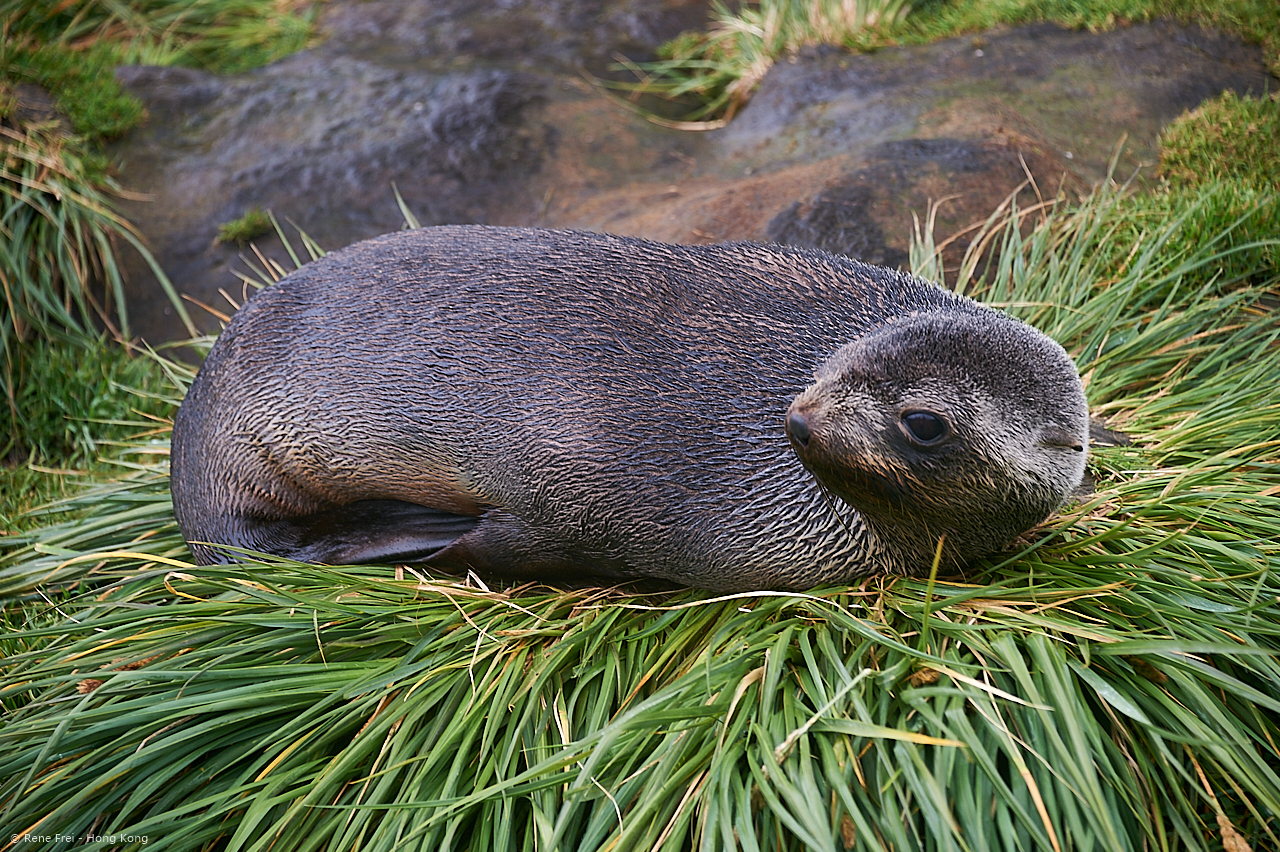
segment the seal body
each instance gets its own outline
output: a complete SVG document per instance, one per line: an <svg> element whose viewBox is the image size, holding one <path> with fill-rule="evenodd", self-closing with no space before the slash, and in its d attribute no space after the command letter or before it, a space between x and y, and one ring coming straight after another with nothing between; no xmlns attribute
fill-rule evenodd
<svg viewBox="0 0 1280 852"><path fill-rule="evenodd" d="M1061 347L1027 325L919 279L821 252L757 244L678 246L584 232L452 226L400 232L353 245L314 261L250 298L221 333L174 419L171 492L178 521L198 562L234 559L235 547L326 563L413 561L510 577L573 580L654 577L711 589L803 588L867 573L926 573L938 553L947 568L997 550L1054 511L1082 479L1089 420L1076 368Z"/></svg>

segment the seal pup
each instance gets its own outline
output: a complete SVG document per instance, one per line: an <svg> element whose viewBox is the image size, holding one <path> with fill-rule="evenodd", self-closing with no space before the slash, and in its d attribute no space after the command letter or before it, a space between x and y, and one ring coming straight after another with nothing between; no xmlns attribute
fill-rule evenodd
<svg viewBox="0 0 1280 852"><path fill-rule="evenodd" d="M236 556L221 545L329 564L412 561L506 577L577 581L647 577L716 590L800 589L876 573L926 573L940 548L944 571L999 549L1057 509L1083 478L1089 422L1076 366L1060 346L1029 326L920 279L824 252L752 243L680 246L596 233L447 225L397 233L362 242L316 260L250 298L223 330L174 418L171 492L177 519L197 561L208 564Z"/></svg>

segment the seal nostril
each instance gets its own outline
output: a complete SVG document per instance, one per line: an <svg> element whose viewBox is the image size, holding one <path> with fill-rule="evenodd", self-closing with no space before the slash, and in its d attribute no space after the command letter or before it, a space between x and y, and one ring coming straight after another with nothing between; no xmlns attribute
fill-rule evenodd
<svg viewBox="0 0 1280 852"><path fill-rule="evenodd" d="M807 447L811 437L811 431L806 418L798 412L792 411L788 416L786 422L786 429L787 433L791 439L803 447Z"/></svg>

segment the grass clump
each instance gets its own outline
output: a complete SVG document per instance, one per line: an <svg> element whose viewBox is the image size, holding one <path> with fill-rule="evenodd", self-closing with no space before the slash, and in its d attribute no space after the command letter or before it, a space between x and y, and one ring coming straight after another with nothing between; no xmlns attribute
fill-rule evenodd
<svg viewBox="0 0 1280 852"><path fill-rule="evenodd" d="M30 44L24 49L17 41L0 46L0 69L10 80L34 83L53 94L59 110L66 115L73 131L91 143L120 136L134 126L143 116L142 104L119 85L114 76L114 68L119 64L117 52L107 44L100 44L75 52L54 44Z"/></svg>
<svg viewBox="0 0 1280 852"><path fill-rule="evenodd" d="M1085 374L1092 409L1132 435L1134 446L1096 449L1090 464L1099 492L1049 523L1021 549L961 577L877 580L804 594L759 593L717 598L692 590L653 596L620 590L478 589L450 578L370 566L331 569L266 558L207 568L192 566L169 507L165 464L138 460L133 475L69 499L0 555L0 597L60 592L54 609L28 605L14 624L0 678L0 814L34 833L62 825L70 835L103 824L162 848L666 849L1220 849L1225 843L1275 849L1280 808L1280 584L1272 567L1280 557L1280 318L1270 306L1280 279L1228 218L1199 243L1179 236L1198 215L1208 221L1224 186L1197 189L1179 215L1159 221L1110 191L1033 223L990 226L1001 260L985 279L961 276L962 287L1039 325L1070 347Z"/></svg>
<svg viewBox="0 0 1280 852"><path fill-rule="evenodd" d="M81 344L40 340L22 352L25 363L18 365L25 378L6 407L0 409L0 432L10 440L0 455L7 462L0 470L0 530L14 532L24 511L79 489L87 476L113 472L109 466L104 470L101 458L156 433L166 434L173 407L172 388L158 362L105 342L88 358ZM33 523L32 517L20 522Z"/></svg>
<svg viewBox="0 0 1280 852"><path fill-rule="evenodd" d="M75 142L52 128L38 126L24 132L0 126L0 148L4 167L0 174L0 275L4 300L0 318L0 388L5 396L4 432L0 432L0 458L24 459L47 440L57 442L58 429L48 436L32 430L34 424L20 408L46 389L35 379L43 352L42 340L78 346L82 353L103 351L102 328L119 341L130 337L122 274L116 262L116 246L120 241L134 246L149 262L175 308L194 334L194 328L171 283L155 263L135 229L112 210L109 191L119 191L101 174L100 163ZM102 353L101 358L110 363L115 354ZM51 456L44 456L45 463L60 464Z"/></svg>
<svg viewBox="0 0 1280 852"><path fill-rule="evenodd" d="M143 251L140 235L111 208L110 192L120 190L105 177L101 161L55 127L37 126L23 131L0 126L0 147L4 168L0 175L0 221L5 239L0 245L0 275L3 279L6 310L0 330L0 339L7 345L37 337L97 337L94 325L100 323L117 336L128 335L128 320L123 293L123 282L115 262L113 239L126 241Z"/></svg>
<svg viewBox="0 0 1280 852"><path fill-rule="evenodd" d="M93 464L85 448L94 443L93 430L83 425L102 414L84 398L72 404L59 395L66 383L45 384L67 361L68 347L77 348L89 371L72 373L89 388L104 390L94 375L117 376L124 354L113 347L131 337L123 280L116 258L117 247L128 243L148 262L189 332L196 333L182 302L131 224L114 211L113 200L124 193L111 179L98 143L126 132L142 117L142 105L119 86L112 72L122 62L197 65L213 71L235 71L261 64L303 47L311 37L316 4L271 0L0 0L0 295L0 389L5 394L0 440L6 490L0 510L6 517L30 501L57 491L25 465L73 468ZM22 89L33 85L47 90L57 108L57 116L24 115Z"/></svg>
<svg viewBox="0 0 1280 852"><path fill-rule="evenodd" d="M1161 135L1160 173L1172 182L1180 185L1193 186L1216 180L1240 180L1263 191L1280 187L1280 92L1262 98L1240 97L1227 90L1220 97L1206 101L1168 126Z"/></svg>
<svg viewBox="0 0 1280 852"><path fill-rule="evenodd" d="M117 137L135 125L143 115L142 104L115 81L114 67L129 64L193 66L220 73L232 73L258 67L304 48L312 39L317 4L306 0L77 0L50 3L46 0L0 0L0 25L4 37L0 45L0 78L37 84L50 93L76 133L90 142Z"/></svg>
<svg viewBox="0 0 1280 852"><path fill-rule="evenodd" d="M311 0L73 0L51 3L41 0L0 0L0 14L13 34L75 54L94 48L108 49L120 64L176 65L198 67L217 73L234 73L258 67L303 49L314 39L314 26L319 4Z"/></svg>
<svg viewBox="0 0 1280 852"><path fill-rule="evenodd" d="M757 4L742 4L733 12L719 0L712 3L713 26L706 32L686 32L659 47L657 62L623 64L640 78L638 85L618 86L638 94L657 94L674 100L689 99L697 104L681 124L710 121L701 127L719 126L729 119L747 102L753 90L779 57L809 45L832 44L849 46L866 43L873 33L888 29L906 15L911 5L904 0L860 0L852 3L842 0L765 0Z"/></svg>

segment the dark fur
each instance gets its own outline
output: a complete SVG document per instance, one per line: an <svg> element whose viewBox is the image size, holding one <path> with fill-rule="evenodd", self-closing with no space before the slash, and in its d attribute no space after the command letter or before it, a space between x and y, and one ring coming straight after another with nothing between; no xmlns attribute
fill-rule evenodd
<svg viewBox="0 0 1280 852"><path fill-rule="evenodd" d="M198 562L224 561L229 554L205 542L333 563L404 560L515 577L558 579L656 577L713 589L801 588L873 572L926 572L942 535L948 566L991 552L1052 512L1080 481L1088 426L1079 379L1062 349L1025 324L909 276L819 252L750 243L688 248L598 234L476 227L427 228L369 240L317 260L248 300L217 341L174 421L172 467L174 510ZM898 419L904 406L941 406L955 423L945 447L920 449L905 439ZM793 452L783 427L790 407L807 432ZM826 498L805 465L838 497Z"/></svg>

